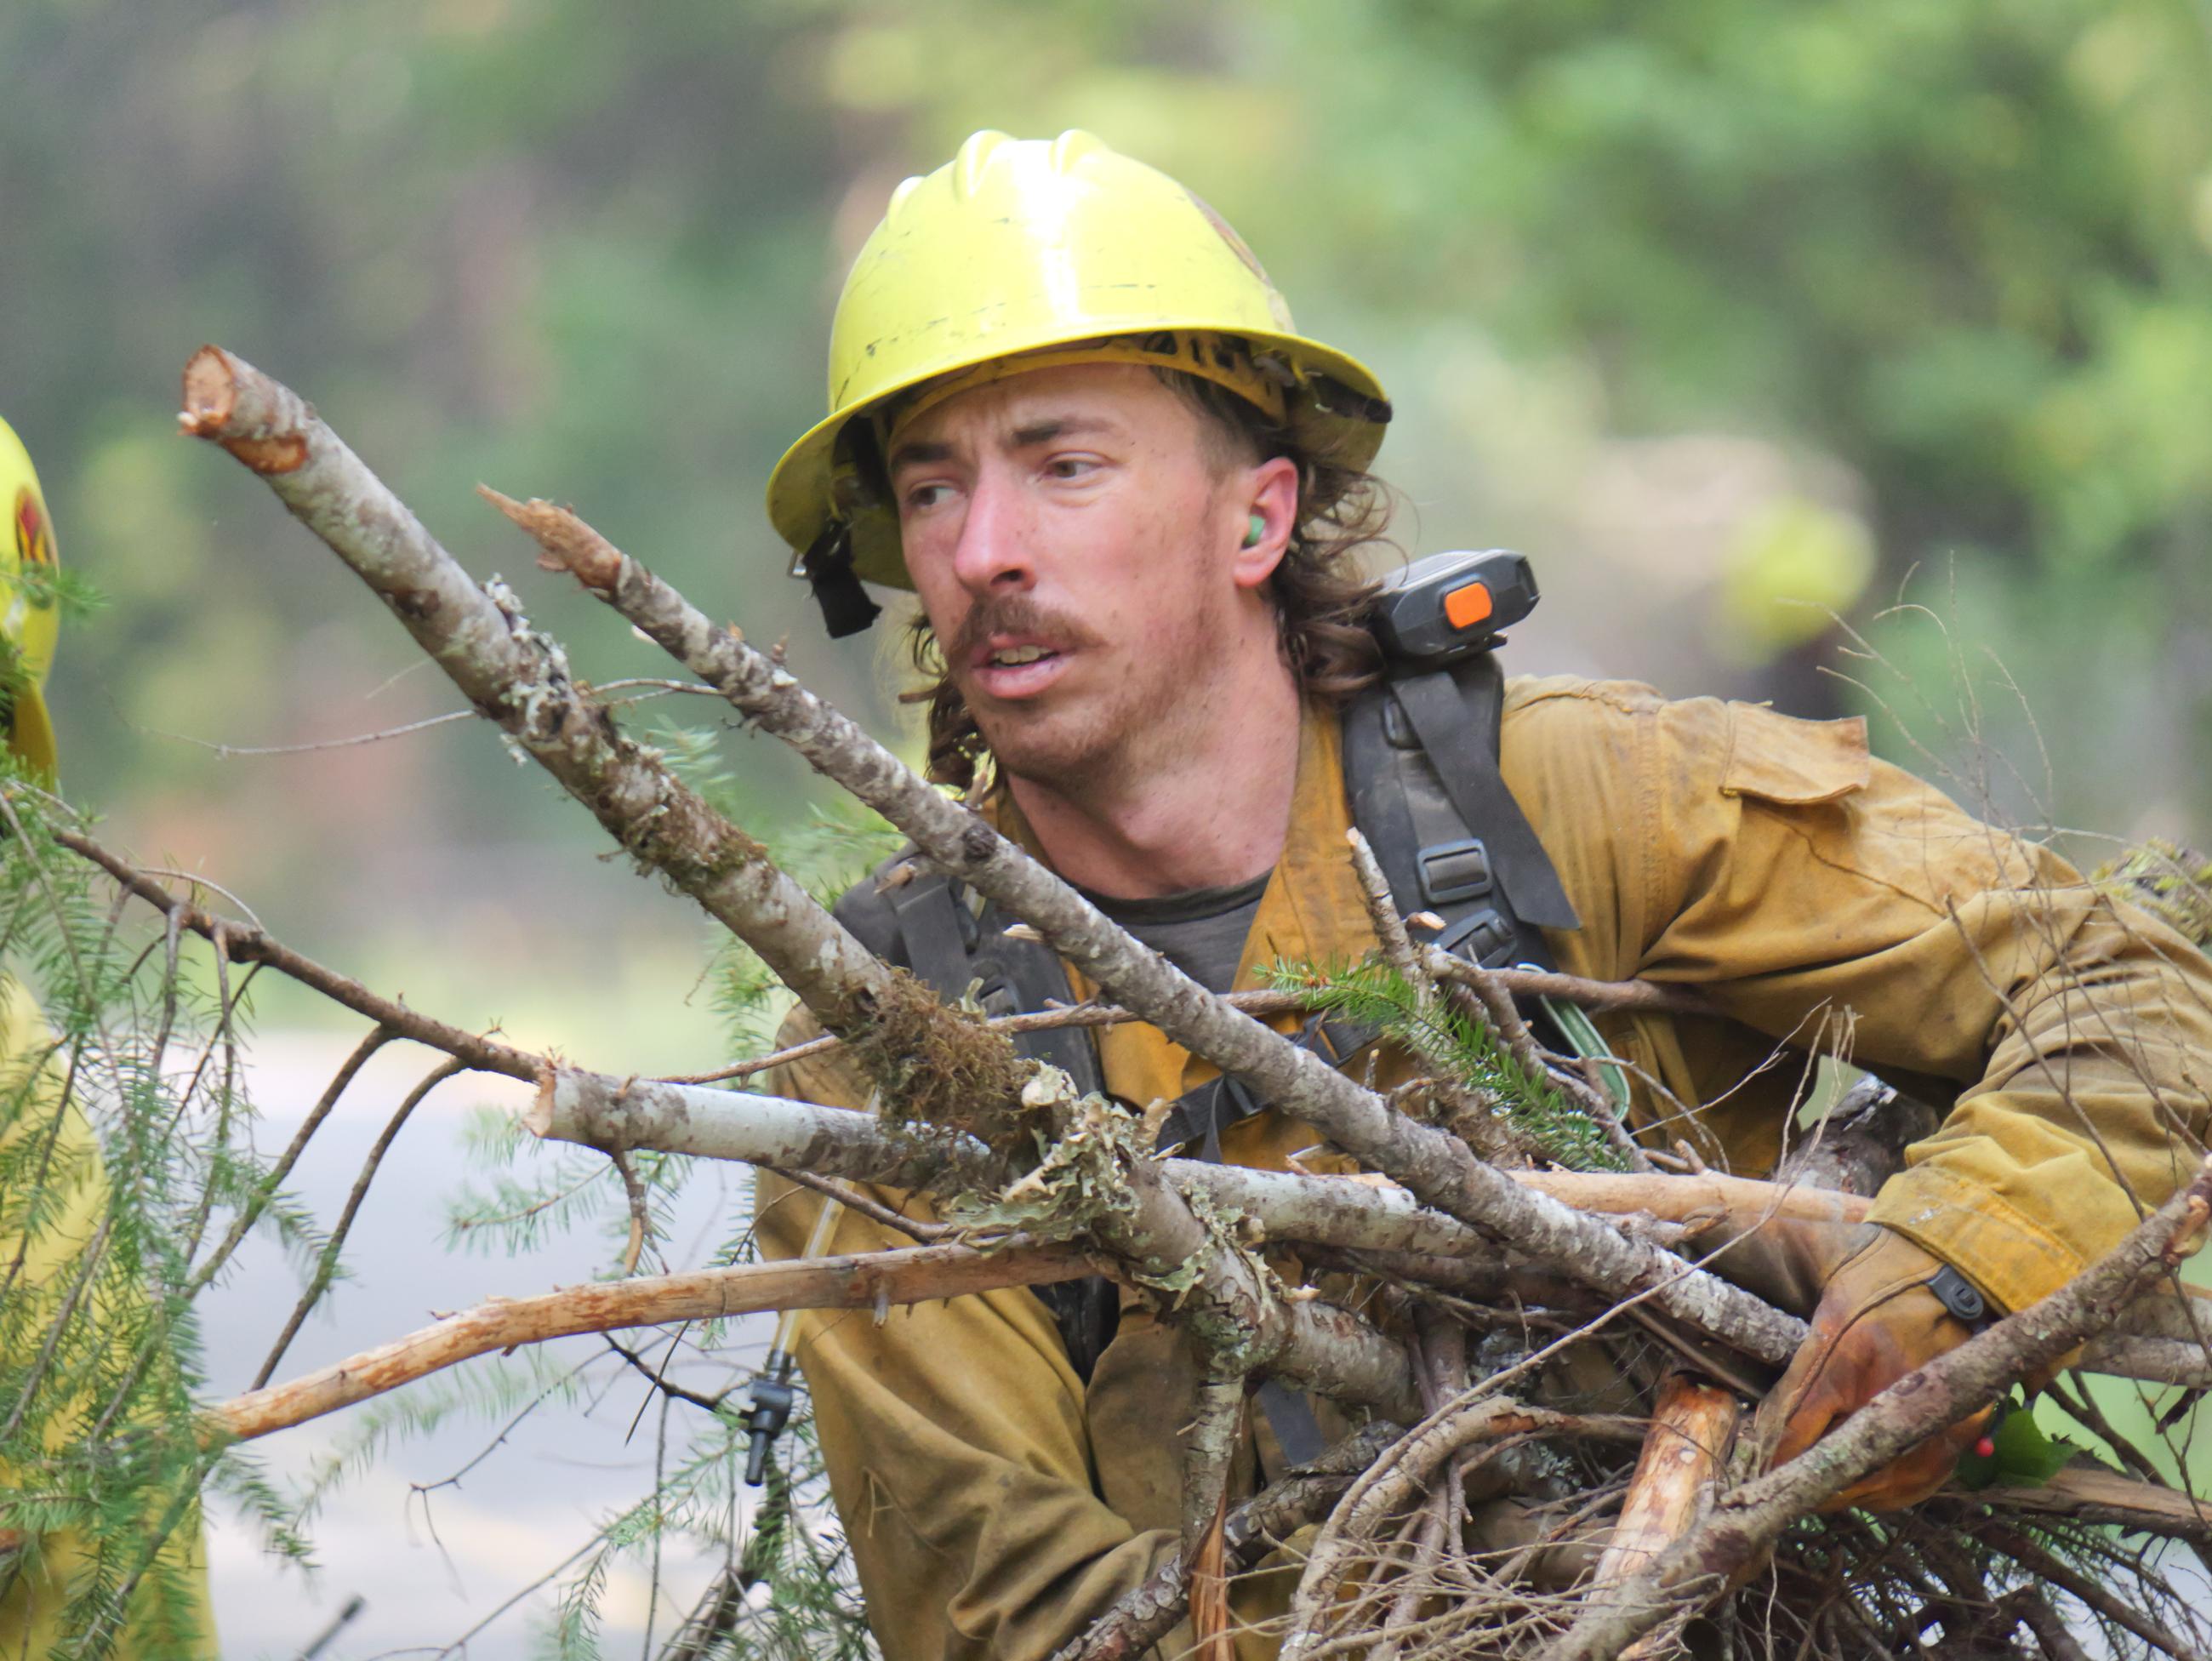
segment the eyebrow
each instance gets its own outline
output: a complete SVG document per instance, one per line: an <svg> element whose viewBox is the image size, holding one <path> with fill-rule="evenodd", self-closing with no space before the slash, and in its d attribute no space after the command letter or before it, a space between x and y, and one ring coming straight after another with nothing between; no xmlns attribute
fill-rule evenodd
<svg viewBox="0 0 2212 1661"><path fill-rule="evenodd" d="M1012 449L1031 448L1065 437L1118 430L1116 423L1104 417L1078 415L1048 417L1014 429L1009 435ZM909 466L937 463L951 459L954 447L946 442L933 441L909 441L897 445L888 459L887 468L893 475Z"/></svg>
<svg viewBox="0 0 2212 1661"><path fill-rule="evenodd" d="M1012 435L1014 448L1026 448L1049 442L1058 438L1115 430L1115 423L1103 417L1072 415L1048 417L1015 429Z"/></svg>
<svg viewBox="0 0 2212 1661"><path fill-rule="evenodd" d="M952 453L951 445L939 441L907 441L897 446L891 453L887 465L889 472L895 473L908 466L939 462L948 459Z"/></svg>

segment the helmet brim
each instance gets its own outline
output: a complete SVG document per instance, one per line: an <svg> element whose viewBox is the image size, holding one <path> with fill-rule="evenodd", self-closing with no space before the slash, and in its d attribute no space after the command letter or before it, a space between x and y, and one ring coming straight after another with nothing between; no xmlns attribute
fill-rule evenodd
<svg viewBox="0 0 2212 1661"><path fill-rule="evenodd" d="M1256 351L1273 351L1294 366L1301 383L1291 395L1288 423L1299 447L1313 458L1354 471L1365 471L1379 452L1386 429L1388 399L1378 378L1357 358L1298 334L1240 330ZM886 400L969 364L941 365L876 390L870 398L840 410L813 426L787 450L772 472L766 495L770 523L796 555L813 547L833 518L832 486L838 440L849 422L866 418ZM909 591L914 586L906 569L895 513L885 504L857 510L850 519L854 573L865 581ZM1158 330L1218 328L1209 319L1170 317L1148 320L1140 326ZM1348 412L1322 402L1323 381L1351 396L1339 401L1365 406ZM1004 356L1079 342L1029 341Z"/></svg>
<svg viewBox="0 0 2212 1661"><path fill-rule="evenodd" d="M49 779L58 775L58 741L49 711L40 689L27 684L15 691L9 737L9 750L21 761Z"/></svg>

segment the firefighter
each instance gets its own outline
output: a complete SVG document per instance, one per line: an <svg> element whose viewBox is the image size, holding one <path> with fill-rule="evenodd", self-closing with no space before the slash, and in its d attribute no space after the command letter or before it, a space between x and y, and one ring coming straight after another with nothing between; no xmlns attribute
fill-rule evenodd
<svg viewBox="0 0 2212 1661"><path fill-rule="evenodd" d="M30 458L12 429L0 420L0 508L9 515L0 542L0 697L6 711L8 750L17 765L36 780L52 781L58 767L57 744L43 690L59 632L58 610L49 581L58 564L54 532ZM3 1495L16 1485L0 1466L0 1657L44 1657L63 1639L62 1612L94 1565L76 1535L67 1529L33 1536L11 1524ZM0 1225L0 1274L18 1291L36 1291L52 1276L74 1271L82 1246L99 1227L108 1199L90 1128L74 1103L68 1105L44 1167L66 1191L60 1213L27 1240ZM122 1657L181 1658L216 1654L204 1548L196 1506L161 1553L161 1573L183 1591L182 1622L173 1624L149 1585L134 1602L132 1622L113 1652ZM33 1056L51 1045L47 1024L19 980L9 975L0 987L0 1040L9 1058ZM52 1097L35 1089L15 1122L0 1119L0 1155L21 1149L25 1137L42 1136L52 1122ZM53 1435L69 1435L73 1415L57 1414Z"/></svg>
<svg viewBox="0 0 2212 1661"><path fill-rule="evenodd" d="M1271 962L1353 959L1376 946L1346 849L1348 718L1384 668L1346 554L1379 530L1370 468L1391 414L1384 388L1356 359L1300 334L1255 258L1218 216L1178 183L1079 131L1037 143L980 132L944 168L901 185L850 273L832 326L829 411L775 469L769 511L836 633L864 628L877 611L861 581L918 593L915 643L931 672L930 757L938 777L963 784L988 765L981 812L1150 944L1216 989L1249 989ZM1863 721L1804 722L1762 707L1663 698L1644 685L1563 677L1504 684L1495 760L1508 795L1478 833L1502 849L1507 817L1531 826L1558 894L1536 904L1538 947L1570 974L1695 987L1712 1016L1609 1013L1597 1025L1633 1084L1631 1122L1657 1147L1686 1135L1740 1173L1771 1170L1783 1146L1798 1070L1759 1063L1848 1014L1856 1062L1917 1080L1948 1115L1878 1195L1869 1226L1810 1259L1812 1337L1761 1412L1770 1457L1786 1459L1888 1384L1968 1336L1972 1303L2014 1311L2056 1289L2171 1191L2204 1131L2212 983L2204 959L2157 922L2104 901L2054 854L1978 823L1930 786L1870 756ZM1097 1335L1030 1290L1006 1290L867 1318L806 1317L799 1343L831 1482L879 1642L891 1660L1047 1656L1179 1550L1178 1427L1189 1421L1195 1364L1182 1336L1132 1301ZM1147 1026L1125 1024L1096 1035L1104 1087L1133 1104L1185 1098L1213 1073ZM957 928L866 884L840 911L917 969L962 950ZM1316 1137L1261 1105L1211 1121L1206 1153L1277 1170ZM1973 1420L1870 1477L1846 1497L1871 1508L1912 1504L1946 1479ZM803 1250L819 1202L765 1180L761 1238L781 1256ZM1293 1413L1257 1415L1237 1482L1264 1481L1300 1433ZM786 1068L788 1092L857 1107L867 1092L829 1059ZM848 1213L827 1249L850 1252L901 1242ZM1282 1576L1238 1583L1240 1618L1279 1607ZM1449 732L1420 740L1440 770L1482 757Z"/></svg>

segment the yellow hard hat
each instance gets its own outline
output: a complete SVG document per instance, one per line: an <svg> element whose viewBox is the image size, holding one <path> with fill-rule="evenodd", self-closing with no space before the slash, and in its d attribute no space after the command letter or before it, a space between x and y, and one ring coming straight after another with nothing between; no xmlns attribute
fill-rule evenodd
<svg viewBox="0 0 2212 1661"><path fill-rule="evenodd" d="M828 416L787 449L769 478L769 516L794 553L793 572L811 581L834 635L864 628L875 613L854 578L909 588L894 508L882 496L879 456L886 417L915 412L899 396L933 381L927 401L1006 374L1077 361L1134 362L1181 369L1227 385L1281 420L1309 453L1355 470L1369 465L1391 412L1380 381L1354 358L1295 333L1289 310L1249 249L1214 210L1173 179L1076 130L1051 141L1022 141L988 130L970 137L947 166L902 184L848 274L831 327Z"/></svg>
<svg viewBox="0 0 2212 1661"><path fill-rule="evenodd" d="M58 567L58 554L52 525L29 455L7 422L0 419L0 505L8 512L8 528L0 539L0 636L15 659L8 744L16 757L50 775L57 770L56 737L41 691L53 657L58 632L58 617L51 587L25 583L21 575L27 566L42 566L50 576Z"/></svg>

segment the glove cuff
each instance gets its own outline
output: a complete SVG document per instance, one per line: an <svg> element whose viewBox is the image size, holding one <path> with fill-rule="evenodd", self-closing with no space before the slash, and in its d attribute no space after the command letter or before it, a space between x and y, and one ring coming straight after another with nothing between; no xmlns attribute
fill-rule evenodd
<svg viewBox="0 0 2212 1661"><path fill-rule="evenodd" d="M2081 1251L1988 1186L1964 1179L1930 1161L1902 1171L1886 1183L1869 1209L1869 1220L1913 1240L1942 1262L1972 1265L1975 1286L1998 1308L2008 1312L2021 1310L2064 1285L2087 1265Z"/></svg>

